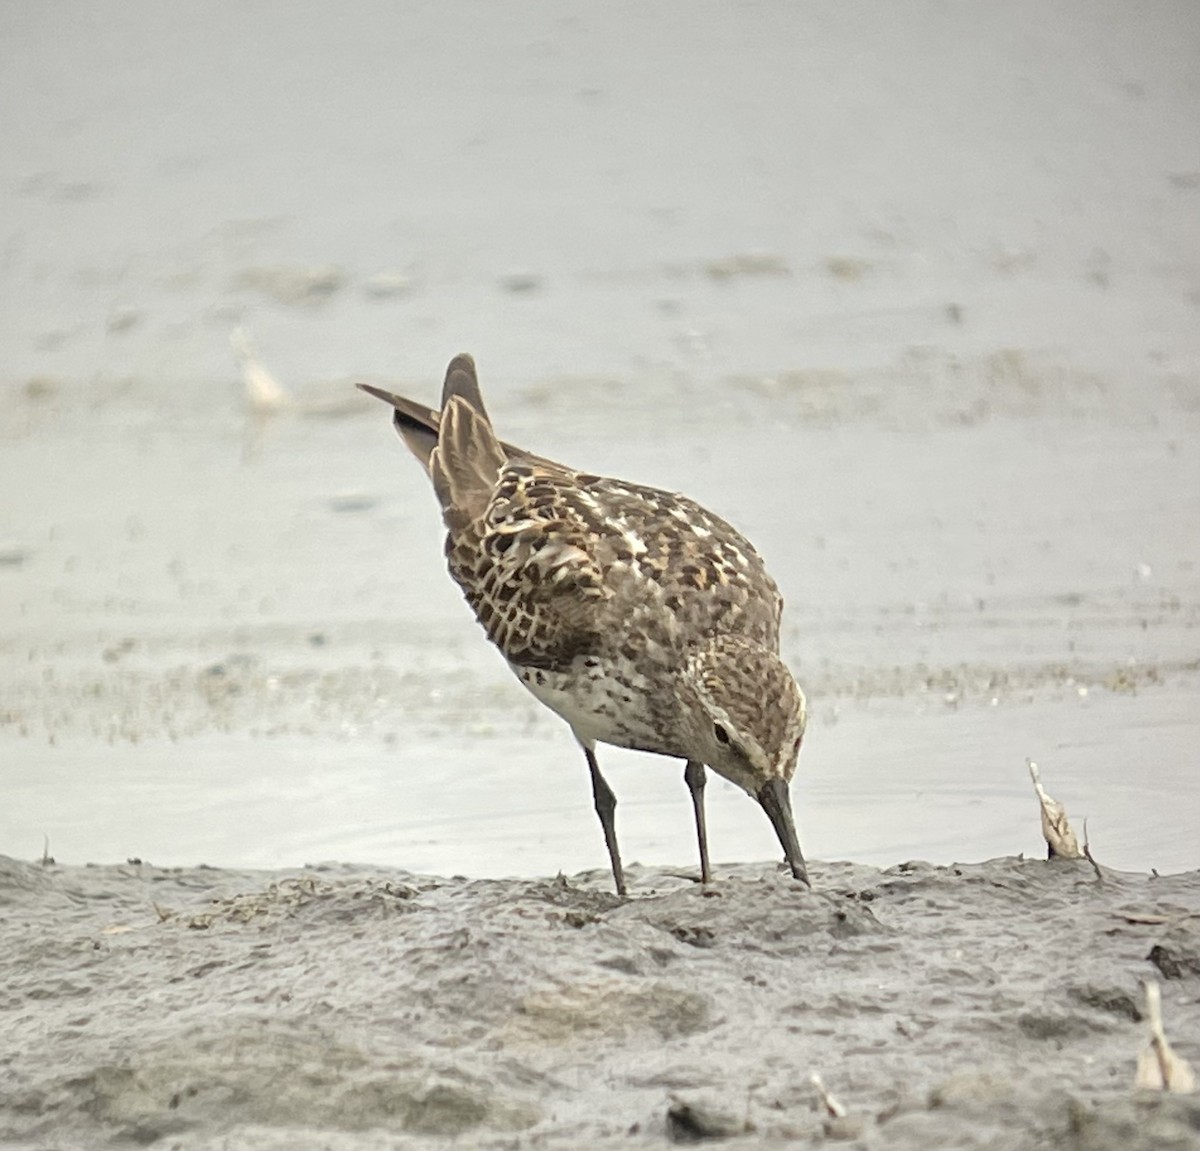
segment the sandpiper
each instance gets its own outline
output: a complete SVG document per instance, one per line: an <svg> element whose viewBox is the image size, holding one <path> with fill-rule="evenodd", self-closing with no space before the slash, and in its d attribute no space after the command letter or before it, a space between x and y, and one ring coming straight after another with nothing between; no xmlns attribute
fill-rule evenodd
<svg viewBox="0 0 1200 1151"><path fill-rule="evenodd" d="M782 597L754 547L729 524L685 496L569 468L498 440L483 402L472 357L463 353L448 364L440 411L366 384L357 386L393 406L395 428L432 480L447 531L445 549L449 570L490 639L531 694L567 721L584 752L617 892L627 894L613 817L617 800L597 765L597 742L683 759L694 809L703 884L711 881L704 807L705 765L743 789L763 807L775 830L794 878L809 883L793 819L789 790L806 726L805 697L778 653Z"/></svg>

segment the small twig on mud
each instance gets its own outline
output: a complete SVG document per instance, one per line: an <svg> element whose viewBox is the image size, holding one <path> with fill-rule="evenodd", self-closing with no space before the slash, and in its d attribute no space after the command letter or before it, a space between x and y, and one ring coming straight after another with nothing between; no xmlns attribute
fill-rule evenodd
<svg viewBox="0 0 1200 1151"><path fill-rule="evenodd" d="M1112 912L1113 916L1121 919L1125 922L1132 925L1169 926L1193 918L1200 918L1200 912L1184 911L1172 914Z"/></svg>
<svg viewBox="0 0 1200 1151"><path fill-rule="evenodd" d="M1160 988L1156 980L1147 980L1144 985L1147 1005L1147 1014L1150 1037L1138 1058L1135 1085L1136 1089L1189 1093L1195 1090L1195 1076L1189 1064L1172 1050L1166 1039L1162 1021Z"/></svg>
<svg viewBox="0 0 1200 1151"><path fill-rule="evenodd" d="M820 1102L830 1118L838 1119L845 1117L847 1113L845 1108L826 1088L820 1075L814 1072L810 1075L810 1080L817 1093Z"/></svg>
<svg viewBox="0 0 1200 1151"><path fill-rule="evenodd" d="M1101 869L1091 853L1088 835L1087 819L1085 818L1083 823L1084 833L1083 855L1088 861L1094 869L1098 882L1102 884L1104 880Z"/></svg>
<svg viewBox="0 0 1200 1151"><path fill-rule="evenodd" d="M1076 836L1068 821L1064 806L1047 794L1041 783L1037 764L1031 759L1027 759L1027 767L1041 807L1041 826L1043 835L1048 847L1048 858L1059 857L1069 859L1085 858L1084 853L1080 851Z"/></svg>

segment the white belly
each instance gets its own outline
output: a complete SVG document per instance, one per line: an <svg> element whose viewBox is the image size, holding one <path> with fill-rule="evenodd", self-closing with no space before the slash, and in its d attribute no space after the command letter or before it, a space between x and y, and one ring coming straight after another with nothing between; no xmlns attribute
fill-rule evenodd
<svg viewBox="0 0 1200 1151"><path fill-rule="evenodd" d="M669 749L669 733L662 729L669 725L653 719L654 702L648 692L649 686L623 670L618 670L594 660L592 665L566 674L510 665L520 680L537 699L565 720L582 743L589 746L596 742L666 754L677 754Z"/></svg>

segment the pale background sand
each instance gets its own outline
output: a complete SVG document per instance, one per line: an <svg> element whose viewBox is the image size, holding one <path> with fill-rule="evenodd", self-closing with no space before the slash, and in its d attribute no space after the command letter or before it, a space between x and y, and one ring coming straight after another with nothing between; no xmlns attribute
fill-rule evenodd
<svg viewBox="0 0 1200 1151"><path fill-rule="evenodd" d="M8 109L0 158L0 772L0 848L15 856L89 860L283 867L331 857L465 875L548 875L604 862L582 762L563 725L523 694L485 644L442 569L434 501L379 410L348 387L365 377L432 398L449 355L471 349L505 437L578 464L687 491L730 518L761 546L787 595L785 653L811 695L813 721L794 795L807 854L885 864L912 857L942 862L1041 849L1024 760L1031 755L1109 865L1166 871L1199 866L1200 612L1200 15L1193 4L741 5L177 5L125 4L6 8L0 16L0 102ZM693 863L689 806L676 764L608 752L627 857L653 864ZM250 427L228 336L239 323L305 408ZM730 787L711 787L714 860L774 857L762 814Z"/></svg>

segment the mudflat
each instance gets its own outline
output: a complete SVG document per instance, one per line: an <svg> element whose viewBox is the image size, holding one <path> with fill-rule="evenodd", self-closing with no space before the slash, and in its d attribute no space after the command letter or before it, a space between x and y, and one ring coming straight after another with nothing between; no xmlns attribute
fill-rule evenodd
<svg viewBox="0 0 1200 1151"><path fill-rule="evenodd" d="M409 1148L453 1142L480 1147L636 1147L720 1137L727 1146L811 1146L832 1139L872 1148L1194 1148L1200 1138L1200 1096L1134 1092L1134 1066L1146 1038L1142 979L1161 981L1168 1036L1193 1057L1200 1018L1200 872L1162 876L1094 870L1087 862L1006 858L945 868L914 861L887 868L814 863L811 892L774 867L729 866L710 890L661 868L631 868L632 899L610 895L606 872L539 880L448 879L337 865L278 873L125 865L68 868L0 859L0 1014L3 1031L0 1137L8 1147L94 1146L110 1142L183 1148ZM835 1119L818 1099L814 1073L846 1112Z"/></svg>

